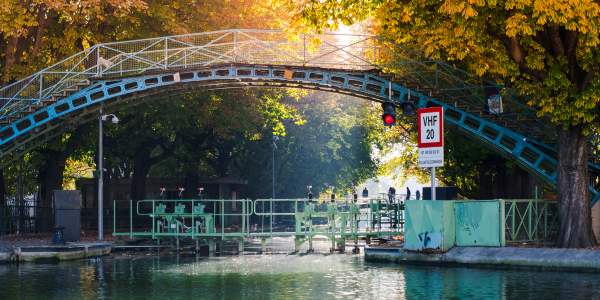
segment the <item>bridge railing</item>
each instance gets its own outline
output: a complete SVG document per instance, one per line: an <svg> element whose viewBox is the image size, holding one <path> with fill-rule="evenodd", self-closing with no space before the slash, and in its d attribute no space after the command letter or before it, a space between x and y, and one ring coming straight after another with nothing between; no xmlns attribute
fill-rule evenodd
<svg viewBox="0 0 600 300"><path fill-rule="evenodd" d="M514 242L537 241L544 240L551 241L555 239L558 231L558 207L556 200L536 199L512 199L508 200L504 200L505 209L504 222L506 242Z"/></svg>
<svg viewBox="0 0 600 300"><path fill-rule="evenodd" d="M359 234L380 236L401 234L404 220L403 205L396 203L388 203L388 199L368 199L364 198L356 200L343 198L332 201L328 199L315 199L311 202L306 199L258 199L254 201L254 214L259 218L256 223L257 234L268 235L284 235L294 231L299 234L319 235L317 234L330 235L340 234L354 236ZM310 211L305 210L310 206Z"/></svg>
<svg viewBox="0 0 600 300"><path fill-rule="evenodd" d="M397 75L409 81L440 91L462 103L490 110L486 90L502 94L504 110L503 116L509 122L519 123L546 134L555 135L547 127L546 121L541 121L536 115L537 109L527 105L533 99L464 71L382 38L369 35L328 33L319 35L303 34L295 35L280 31L236 29L220 31L100 44L96 45L39 72L18 81L0 90L0 119L87 79L102 77L107 78L137 74L155 70L172 70L229 63L265 64L304 67L336 68L347 70L367 70L380 69ZM415 100L419 97L414 94Z"/></svg>
<svg viewBox="0 0 600 300"><path fill-rule="evenodd" d="M154 199L152 200L138 200L134 206L133 200L129 200L130 212L129 210L130 232L114 232L113 235L129 235L132 239L134 235L136 236L150 236L153 238L161 238L161 236L194 237L200 237L205 236L210 237L221 236L221 237L234 232L226 233L226 227L235 225L236 229L234 235L249 235L249 219L253 212L252 201L248 199L230 200L206 199L188 199L166 200ZM151 231L147 233L134 232L134 212L136 217L143 216L151 217L152 226ZM166 225L159 228L156 221L161 221L161 218L177 218L176 225L176 232L163 233L162 230L167 230ZM209 232L200 232L195 221L199 221L205 218L206 215L210 215L213 223ZM201 214L196 209L196 205L205 205ZM160 204L164 204L162 212L157 213L157 208ZM117 219L114 215L115 224L112 226L116 229L116 223ZM165 224L169 223L173 220L166 220ZM167 229L171 231L172 227ZM187 204L191 204L188 208Z"/></svg>

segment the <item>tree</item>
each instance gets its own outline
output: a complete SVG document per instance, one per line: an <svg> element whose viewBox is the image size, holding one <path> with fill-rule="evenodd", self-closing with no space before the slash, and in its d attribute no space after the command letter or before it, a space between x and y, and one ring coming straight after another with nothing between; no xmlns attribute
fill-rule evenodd
<svg viewBox="0 0 600 300"><path fill-rule="evenodd" d="M116 126L107 129L105 141L112 145L105 155L127 177L132 177L131 197L135 200L143 199L145 195L145 182L147 177L176 178L185 175L186 187L186 197L194 197L198 178L219 177L228 177L243 150L246 141L262 139L266 131L270 134L274 131L284 134L281 119L296 118L294 109L277 101L285 91L277 90L247 89L211 91L167 98L129 109L120 113L119 117L122 121Z"/></svg>
<svg viewBox="0 0 600 300"><path fill-rule="evenodd" d="M557 178L560 228L556 247L583 248L598 245L592 230L590 199L588 195L587 135L599 119L600 102L599 89L600 52L599 43L600 7L597 1L587 0L565 2L556 0L547 1L473 0L446 0L442 1L420 0L386 1L375 0L359 1L353 0L308 2L292 0L280 0L295 16L293 23L296 30L314 28L318 31L328 28L335 30L341 23L348 25L368 19L374 20L374 31L393 41L407 45L433 58L460 62L468 71L494 79L498 82L511 82L521 93L536 96L529 104L539 108L538 116L550 115L556 126L558 141Z"/></svg>
<svg viewBox="0 0 600 300"><path fill-rule="evenodd" d="M275 189L277 198L304 198L308 192L305 186L312 185L315 198L320 194L325 194L329 186L336 186L334 192L339 196L346 196L353 187L376 175L378 162L371 157L372 150L381 146L377 135L372 135L374 124L378 122L379 117L368 113L367 108L369 104L360 99L324 92L299 93L298 97L284 98L282 102L295 108L302 117L303 123L293 119L285 119L285 134L277 143L278 147L275 151ZM249 187L245 192L255 198L272 198L271 180L272 172L272 161L271 157L272 145L270 138L265 138L255 147L249 149L251 154L246 156L246 163L241 165L238 175L249 175Z"/></svg>
<svg viewBox="0 0 600 300"><path fill-rule="evenodd" d="M277 26L282 16L259 0L198 1L190 0L81 0L75 4L71 1L57 0L29 0L23 1L7 0L2 2L0 13L0 69L2 73L1 88L5 86L99 43L190 33L252 25L261 28L270 28ZM44 155L46 162L41 165L64 165L65 161L62 156ZM61 189L58 185L61 177L56 175L45 176L46 168L40 168L42 177L55 179L54 185L46 187L46 190ZM66 134L56 139L66 141L70 135ZM3 171L0 172L0 184L4 187ZM0 194L4 194L4 188L0 189Z"/></svg>

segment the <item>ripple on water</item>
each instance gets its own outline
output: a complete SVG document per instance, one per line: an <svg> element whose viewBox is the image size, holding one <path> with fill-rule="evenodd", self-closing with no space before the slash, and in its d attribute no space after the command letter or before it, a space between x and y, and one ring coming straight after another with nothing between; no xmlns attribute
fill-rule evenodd
<svg viewBox="0 0 600 300"><path fill-rule="evenodd" d="M404 266L380 263L365 263L362 255L317 253L309 255L244 255L207 257L191 255L142 255L133 253L131 257L104 258L99 262L82 261L64 262L57 265L22 264L18 266L10 265L0 265L0 299L48 299L91 298L148 299L152 298L177 299L207 298L228 299L325 299L329 298L354 299L525 299L529 298L550 299L599 299L600 275L588 273L549 272L420 266ZM269 246L275 251L285 252L293 250L293 241L275 239ZM330 244L326 242L315 243L315 247L324 252Z"/></svg>

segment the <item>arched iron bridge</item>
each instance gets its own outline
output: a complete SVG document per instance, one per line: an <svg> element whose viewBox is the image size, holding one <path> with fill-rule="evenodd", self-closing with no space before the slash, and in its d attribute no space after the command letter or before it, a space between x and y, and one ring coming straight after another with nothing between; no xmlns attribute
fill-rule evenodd
<svg viewBox="0 0 600 300"><path fill-rule="evenodd" d="M462 132L517 164L551 187L556 188L556 136L549 118L539 118L535 109L527 105L531 98L376 36L335 34L289 36L286 32L255 30L228 30L222 31L96 45L59 63L0 90L1 109L0 114L0 158L13 153L13 159L4 163L0 168L45 142L78 125L99 118L101 108L104 114L149 101L198 91L255 87L312 89L350 95L374 101L386 101L389 97L389 88L391 79L392 99L398 104L410 98L418 108L443 107L445 112L445 127ZM588 167L591 175L589 188L592 205L600 199L600 168L594 158L589 158ZM491 107L487 99L490 93L502 95L502 109ZM312 42L316 39L321 40L318 45Z"/></svg>

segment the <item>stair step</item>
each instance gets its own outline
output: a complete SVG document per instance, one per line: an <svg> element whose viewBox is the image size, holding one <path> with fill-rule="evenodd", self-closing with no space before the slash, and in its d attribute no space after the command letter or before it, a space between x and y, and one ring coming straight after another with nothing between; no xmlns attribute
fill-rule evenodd
<svg viewBox="0 0 600 300"><path fill-rule="evenodd" d="M78 86L87 86L91 85L91 84L90 80L84 80L86 81L79 82L74 85Z"/></svg>

